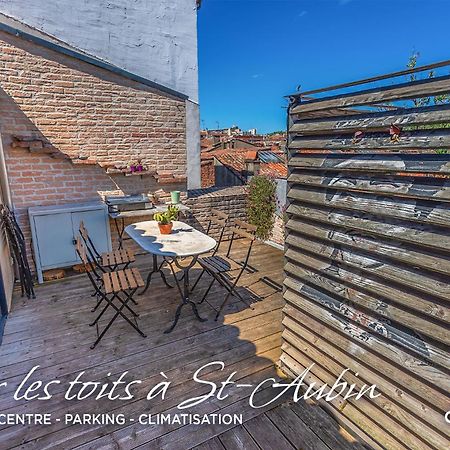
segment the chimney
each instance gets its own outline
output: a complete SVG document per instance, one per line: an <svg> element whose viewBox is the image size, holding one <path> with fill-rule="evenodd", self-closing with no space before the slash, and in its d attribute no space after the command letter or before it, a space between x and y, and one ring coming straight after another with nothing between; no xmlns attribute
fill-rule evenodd
<svg viewBox="0 0 450 450"><path fill-rule="evenodd" d="M260 164L260 162L258 158L258 152L254 150L250 150L246 152L245 157L245 174L248 182L250 180L252 176L255 176L259 174Z"/></svg>

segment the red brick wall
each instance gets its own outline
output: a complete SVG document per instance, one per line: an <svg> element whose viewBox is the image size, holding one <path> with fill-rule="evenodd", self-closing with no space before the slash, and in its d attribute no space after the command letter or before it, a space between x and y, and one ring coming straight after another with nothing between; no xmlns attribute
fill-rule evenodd
<svg viewBox="0 0 450 450"><path fill-rule="evenodd" d="M202 188L206 188L213 187L215 184L215 171L214 160L212 159L207 159L209 160L205 160L201 161L201 186Z"/></svg>
<svg viewBox="0 0 450 450"><path fill-rule="evenodd" d="M78 60L44 48L16 37L0 32L0 126L7 164L8 177L15 211L28 241L30 236L26 209L30 206L67 203L100 198L102 194L149 192L160 190L186 189L185 101L156 91L148 87ZM124 165L135 162L139 158L156 176L127 177L122 174L108 175L102 166L115 164ZM11 144L14 136L24 139L39 139L53 155L30 153L28 149L13 148ZM165 184L168 177L171 184Z"/></svg>

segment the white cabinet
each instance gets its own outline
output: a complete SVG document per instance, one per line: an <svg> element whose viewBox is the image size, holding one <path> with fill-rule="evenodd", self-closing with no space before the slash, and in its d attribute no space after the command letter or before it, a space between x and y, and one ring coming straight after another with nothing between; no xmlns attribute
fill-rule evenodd
<svg viewBox="0 0 450 450"><path fill-rule="evenodd" d="M75 250L74 240L78 234L79 224L82 219L95 245L99 252L111 251L111 243L109 223L106 204L96 202L94 203L86 203L70 204L54 206L32 207L28 209L32 236L32 241L37 273L39 283L43 283L42 271L54 268L68 267L80 262Z"/></svg>

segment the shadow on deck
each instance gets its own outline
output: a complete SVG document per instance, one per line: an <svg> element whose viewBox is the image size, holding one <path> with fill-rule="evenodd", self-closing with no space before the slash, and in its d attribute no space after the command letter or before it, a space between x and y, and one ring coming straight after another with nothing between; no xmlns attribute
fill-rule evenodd
<svg viewBox="0 0 450 450"><path fill-rule="evenodd" d="M253 309L233 298L217 322L213 320L215 313L212 307L218 307L224 296L224 289L216 285L199 311L209 321L201 323L194 319L191 309L184 309L176 329L171 334L162 334L171 323L179 302L178 292L165 286L157 276L144 296L138 297L139 326L148 336L142 339L123 319L118 319L95 349L88 348L96 336L94 328L87 326L93 317L89 283L86 276L78 276L36 287L36 300L24 300L16 295L0 351L0 382L8 382L0 390L0 409L2 413L23 414L52 413L51 425L0 425L1 448L43 449L48 448L130 448L183 450L192 448L215 449L333 449L363 449L362 445L341 428L338 423L319 406L300 402L294 405L284 397L263 408L256 409L249 407L249 396L256 385L265 379L282 377L275 365L280 355L281 338L282 294L277 288L283 281L283 252L259 243L250 261L252 270L242 277L240 292L253 304ZM219 384L235 371L234 382L254 387L230 385L222 391L226 397L220 400L214 396L186 410L176 409L182 401L207 394L211 389L211 384L194 382L193 375L196 370L212 361L224 361L225 367L221 371L218 365L209 365L200 372L202 380ZM160 424L139 424L139 417L182 414L198 414L211 421L234 415L242 416L243 425L218 423L206 425L170 423ZM14 399L12 395L27 373L35 366L39 366L27 382L60 380L48 388L52 397L46 401ZM102 386L107 384L107 393L124 371L124 381L141 380L130 388L131 398L126 400L102 398L95 399ZM81 381L97 381L80 392L86 394L93 388L94 393L82 401L66 399L65 394L69 385L82 372ZM114 423L73 424L66 422L67 415L88 414L92 417L99 413L115 419ZM147 400L148 392L161 381L171 381L164 399L159 395ZM255 402L263 403L274 397L274 388L266 387L255 396ZM151 257L138 257L137 265L144 277L151 266ZM208 280L204 276L193 296L200 298ZM114 393L125 396L124 384L118 385ZM73 392L79 394L81 385L77 385ZM32 394L44 394L41 388ZM238 251L234 256L237 261L240 256Z"/></svg>

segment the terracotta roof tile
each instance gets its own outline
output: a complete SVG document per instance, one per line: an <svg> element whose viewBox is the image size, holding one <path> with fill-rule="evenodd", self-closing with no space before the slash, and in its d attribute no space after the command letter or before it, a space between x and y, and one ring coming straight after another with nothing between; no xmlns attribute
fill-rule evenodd
<svg viewBox="0 0 450 450"><path fill-rule="evenodd" d="M256 151L247 149L233 149L217 150L201 156L203 161L212 157L216 158L219 162L230 170L240 179L244 182L246 181L245 175L246 165L246 161L250 159L248 154L252 152L251 159L253 162L257 157L260 161L260 174L274 178L287 178L287 168L285 155L281 152L274 152L267 150Z"/></svg>

